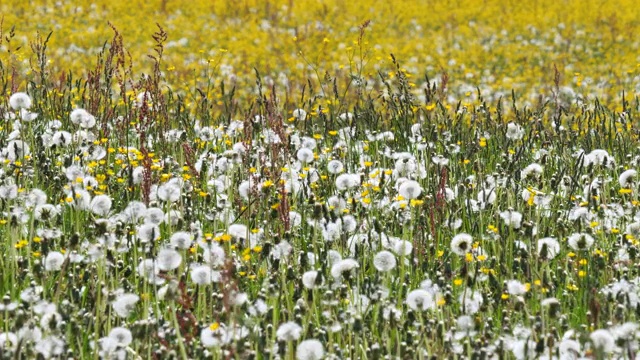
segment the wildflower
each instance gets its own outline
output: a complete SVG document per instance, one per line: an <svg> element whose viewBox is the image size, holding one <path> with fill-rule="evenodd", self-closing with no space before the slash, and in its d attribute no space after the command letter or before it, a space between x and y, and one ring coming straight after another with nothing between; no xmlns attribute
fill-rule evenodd
<svg viewBox="0 0 640 360"><path fill-rule="evenodd" d="M296 360L319 360L323 358L325 354L324 348L321 342L315 339L308 339L301 342L298 345L296 349Z"/></svg>
<svg viewBox="0 0 640 360"><path fill-rule="evenodd" d="M168 271L173 270L179 267L182 261L181 255L176 251L172 249L165 248L160 250L157 256L156 260L158 269L164 271Z"/></svg>
<svg viewBox="0 0 640 360"><path fill-rule="evenodd" d="M610 331L605 329L600 329L592 332L589 336L592 342L594 349L599 350L606 354L613 352L616 348L615 340Z"/></svg>
<svg viewBox="0 0 640 360"><path fill-rule="evenodd" d="M336 178L335 183L337 189L341 191L344 190L348 190L354 188L358 186L360 182L360 176L356 174L341 174Z"/></svg>
<svg viewBox="0 0 640 360"><path fill-rule="evenodd" d="M24 158L26 156L30 155L30 148L28 144L21 140L12 140L7 144L6 149L6 156L8 160L15 162L16 160Z"/></svg>
<svg viewBox="0 0 640 360"><path fill-rule="evenodd" d="M118 296L115 301L112 302L112 307L116 314L121 317L124 318L128 317L131 312L135 309L135 305L140 299L138 295L131 293L125 293Z"/></svg>
<svg viewBox="0 0 640 360"><path fill-rule="evenodd" d="M594 241L593 237L588 234L584 233L575 233L570 235L568 239L568 243L571 248L575 250L587 250L593 245Z"/></svg>
<svg viewBox="0 0 640 360"><path fill-rule="evenodd" d="M221 246L216 243L211 243L213 244L202 246L206 249L203 254L203 258L206 263L213 267L219 267L224 265L225 259L225 251Z"/></svg>
<svg viewBox="0 0 640 360"><path fill-rule="evenodd" d="M294 118L300 121L302 121L306 119L307 113L304 109L295 109L292 114Z"/></svg>
<svg viewBox="0 0 640 360"><path fill-rule="evenodd" d="M18 195L18 189L17 185L13 184L8 184L0 186L0 199L6 200L10 200L15 199Z"/></svg>
<svg viewBox="0 0 640 360"><path fill-rule="evenodd" d="M103 216L107 216L111 208L112 202L110 196L106 195L96 195L92 200L90 204L90 208L93 213L97 215Z"/></svg>
<svg viewBox="0 0 640 360"><path fill-rule="evenodd" d="M278 340L283 341L295 341L299 339L302 333L302 327L294 322L287 322L280 325L277 330L276 333Z"/></svg>
<svg viewBox="0 0 640 360"><path fill-rule="evenodd" d="M72 111L70 115L70 119L73 124L78 125L83 128L89 129L94 127L96 123L95 117L85 110L80 108L79 108Z"/></svg>
<svg viewBox="0 0 640 360"><path fill-rule="evenodd" d="M349 259L344 259L339 261L332 265L331 271L331 275L337 280L341 278L344 274L350 272L350 271L359 267L359 265L357 261L353 259L347 258Z"/></svg>
<svg viewBox="0 0 640 360"><path fill-rule="evenodd" d="M48 253L44 261L44 267L46 271L58 271L61 269L65 259L65 256L61 253L57 251L53 251Z"/></svg>
<svg viewBox="0 0 640 360"><path fill-rule="evenodd" d="M442 166L447 166L450 160L445 157L440 155L436 155L432 157L432 161L435 165Z"/></svg>
<svg viewBox="0 0 640 360"><path fill-rule="evenodd" d="M221 279L221 274L217 271L211 269L210 265L195 265L191 267L190 276L192 281L197 285L208 285L214 282L219 282Z"/></svg>
<svg viewBox="0 0 640 360"><path fill-rule="evenodd" d="M406 302L409 308L418 311L424 311L435 308L435 303L434 299L433 294L426 290L422 289L417 289L412 291L407 295Z"/></svg>
<svg viewBox="0 0 640 360"><path fill-rule="evenodd" d="M399 194L404 198L408 200L417 199L420 195L422 191L420 184L416 181L412 180L404 181L400 186L398 190Z"/></svg>
<svg viewBox="0 0 640 360"><path fill-rule="evenodd" d="M331 174L337 174L341 173L344 169L344 166L342 162L338 160L330 160L327 165L327 171Z"/></svg>
<svg viewBox="0 0 640 360"><path fill-rule="evenodd" d="M634 182L637 177L637 171L634 169L629 169L620 174L619 179L619 183L622 188L628 188L632 186Z"/></svg>
<svg viewBox="0 0 640 360"><path fill-rule="evenodd" d="M455 236L454 237L451 242L451 250L456 254L461 256L465 256L471 249L471 244L472 246L473 239L470 234L462 233Z"/></svg>
<svg viewBox="0 0 640 360"><path fill-rule="evenodd" d="M308 148L304 148L299 149L297 153L297 159L304 164L307 164L313 162L314 158L314 154L312 150Z"/></svg>
<svg viewBox="0 0 640 360"><path fill-rule="evenodd" d="M157 187L157 195L160 200L168 202L175 202L180 199L181 194L181 190L179 186L174 182L167 182Z"/></svg>
<svg viewBox="0 0 640 360"><path fill-rule="evenodd" d="M598 166L603 166L607 168L612 168L615 164L615 159L605 150L601 149L597 149L592 151L584 157L584 165L587 166L593 165Z"/></svg>
<svg viewBox="0 0 640 360"><path fill-rule="evenodd" d="M404 240L397 240L392 242L393 251L400 256L409 256L411 253L413 249L413 245L410 241Z"/></svg>
<svg viewBox="0 0 640 360"><path fill-rule="evenodd" d="M525 294L527 292L527 288L524 284L517 280L508 280L506 284L507 288L507 292L511 295L512 295L516 296Z"/></svg>
<svg viewBox="0 0 640 360"><path fill-rule="evenodd" d="M316 271L308 271L303 274L302 278L302 282L305 288L309 289L313 289L318 287L320 285L317 283L318 277L318 272Z"/></svg>
<svg viewBox="0 0 640 360"><path fill-rule="evenodd" d="M239 241L243 241L247 239L248 235L248 229L246 225L240 224L231 224L228 229L228 233L231 237L236 239Z"/></svg>
<svg viewBox="0 0 640 360"><path fill-rule="evenodd" d="M160 238L160 228L156 224L150 223L146 223L138 227L137 232L137 238L143 243L153 242Z"/></svg>
<svg viewBox="0 0 640 360"><path fill-rule="evenodd" d="M377 253L374 257L373 262L374 266L378 271L385 272L392 270L396 267L396 259L394 255L388 251L384 250Z"/></svg>
<svg viewBox="0 0 640 360"><path fill-rule="evenodd" d="M132 342L133 338L131 331L123 327L114 327L109 333L108 337L115 340L116 343L123 347L127 346Z"/></svg>
<svg viewBox="0 0 640 360"><path fill-rule="evenodd" d="M151 259L146 259L139 263L137 268L138 274L144 278L149 282L153 284L160 285L166 281L163 278L158 276L160 271L155 260Z"/></svg>
<svg viewBox="0 0 640 360"><path fill-rule="evenodd" d="M559 253L560 249L560 245L558 241L554 238L550 237L546 237L538 240L537 245L538 256L543 259L550 260L554 258Z"/></svg>
<svg viewBox="0 0 640 360"><path fill-rule="evenodd" d="M483 303L483 299L482 294L478 291L474 291L468 288L460 295L459 300L462 312L466 314L474 314L479 311L480 307Z"/></svg>
<svg viewBox="0 0 640 360"><path fill-rule="evenodd" d="M525 132L523 128L518 124L511 122L507 123L507 128L506 137L511 140L519 140L523 138Z"/></svg>
<svg viewBox="0 0 640 360"><path fill-rule="evenodd" d="M173 234L170 239L170 244L175 247L179 249L185 250L190 248L192 243L192 238L190 233L182 231L178 231Z"/></svg>
<svg viewBox="0 0 640 360"><path fill-rule="evenodd" d="M543 174L543 167L540 165L536 163L532 163L526 167L521 171L521 179L528 179L526 178L532 177L536 178Z"/></svg>
<svg viewBox="0 0 640 360"><path fill-rule="evenodd" d="M3 332L1 333L0 334L0 352L5 352L6 350L10 350L5 353L8 353L16 350L18 346L19 342L18 336L15 334L11 332Z"/></svg>
<svg viewBox="0 0 640 360"><path fill-rule="evenodd" d="M522 214L516 211L509 209L511 210L504 211L500 213L500 217L504 220L506 226L510 227L514 229L519 229L521 225L522 218Z"/></svg>
<svg viewBox="0 0 640 360"><path fill-rule="evenodd" d="M9 104L13 110L29 109L31 107L32 101L29 95L23 92L17 92L10 96L9 100Z"/></svg>

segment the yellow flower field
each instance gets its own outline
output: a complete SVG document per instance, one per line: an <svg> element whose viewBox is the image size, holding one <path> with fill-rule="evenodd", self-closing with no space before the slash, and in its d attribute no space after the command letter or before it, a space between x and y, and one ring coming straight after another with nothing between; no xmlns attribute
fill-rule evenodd
<svg viewBox="0 0 640 360"><path fill-rule="evenodd" d="M265 1L80 1L55 3L47 1L22 2L12 1L2 3L4 38L15 25L15 36L10 43L4 40L0 55L5 65L9 57L23 71L28 71L28 61L33 57L29 45L38 31L44 36L53 31L49 44L51 72L56 74L71 70L75 74L86 73L103 44L114 35L108 21L123 35L124 45L132 57L134 68L149 72L152 61L145 56L153 53L153 35L157 22L168 32L163 69L173 90L203 88L201 75L206 74L216 80L237 81L243 89L255 82L254 68L281 88L290 87L292 96L310 79L317 81L327 73L342 82L361 69L366 79L375 79L378 71L392 70L388 54L394 54L404 69L413 76L412 81L419 87L425 74L433 78L448 73L450 91L460 96L479 89L530 96L532 101L541 93L547 93L553 85L555 65L562 75L560 85L571 87L575 92L610 100L618 98L623 89L630 93L640 93L638 42L635 36L640 28L640 9L634 1L477 1L473 0L453 1ZM360 27L367 19L371 22L359 44Z"/></svg>

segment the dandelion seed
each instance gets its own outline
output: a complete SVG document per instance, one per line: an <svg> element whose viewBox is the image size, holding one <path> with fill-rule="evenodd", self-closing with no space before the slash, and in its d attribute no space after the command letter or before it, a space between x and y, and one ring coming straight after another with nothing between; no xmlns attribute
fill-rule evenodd
<svg viewBox="0 0 640 360"><path fill-rule="evenodd" d="M302 327L294 322L288 322L281 324L278 328L276 332L276 336L278 340L287 342L290 341L295 341L299 339L302 333Z"/></svg>
<svg viewBox="0 0 640 360"><path fill-rule="evenodd" d="M360 176L356 174L341 174L337 176L335 182L336 188L341 191L352 189L358 186L360 182Z"/></svg>
<svg viewBox="0 0 640 360"><path fill-rule="evenodd" d="M471 251L473 239L470 234L462 233L453 237L451 244L451 250L456 254L461 256L465 256L469 252Z"/></svg>
<svg viewBox="0 0 640 360"><path fill-rule="evenodd" d="M417 289L412 291L407 295L406 302L407 306L413 310L418 311L424 311L434 309L436 305L433 296L433 294L423 289Z"/></svg>
<svg viewBox="0 0 640 360"><path fill-rule="evenodd" d="M509 280L506 285L507 289L507 291L510 295L517 296L525 294L527 292L527 288L524 284L517 280Z"/></svg>
<svg viewBox="0 0 640 360"><path fill-rule="evenodd" d="M175 247L179 249L185 250L190 248L192 243L192 237L190 233L182 231L178 231L173 234L170 239L170 244Z"/></svg>
<svg viewBox="0 0 640 360"><path fill-rule="evenodd" d="M605 329L600 329L592 332L589 336L592 342L593 348L601 351L606 354L612 353L616 348L615 339L612 335L610 331Z"/></svg>
<svg viewBox="0 0 640 360"><path fill-rule="evenodd" d="M342 162L338 160L330 160L327 165L327 171L331 174L339 174L343 172L344 170L344 166Z"/></svg>
<svg viewBox="0 0 640 360"><path fill-rule="evenodd" d="M6 149L6 155L7 159L14 162L19 159L21 159L31 154L29 145L21 140L12 140L7 144Z"/></svg>
<svg viewBox="0 0 640 360"><path fill-rule="evenodd" d="M162 209L156 207L152 207L145 210L143 216L144 220L146 224L159 225L164 221L164 217L165 215Z"/></svg>
<svg viewBox="0 0 640 360"><path fill-rule="evenodd" d="M521 225L522 218L523 218L522 214L516 211L512 210L508 210L500 213L500 217L502 218L505 223L505 225L514 229L519 229Z"/></svg>
<svg viewBox="0 0 640 360"><path fill-rule="evenodd" d="M412 200L418 198L422 192L422 188L418 182L413 180L409 180L402 183L398 189L399 194L404 198L408 200Z"/></svg>
<svg viewBox="0 0 640 360"><path fill-rule="evenodd" d="M170 249L164 248L166 249L161 249L158 253L156 260L157 267L162 271L170 271L178 268L182 261L182 256L176 250Z"/></svg>
<svg viewBox="0 0 640 360"><path fill-rule="evenodd" d="M157 195L160 200L168 202L175 202L179 200L181 196L181 191L180 187L173 183L167 182L167 183L160 185L157 190Z"/></svg>
<svg viewBox="0 0 640 360"><path fill-rule="evenodd" d="M129 316L131 312L135 309L135 305L140 299L138 295L131 293L126 293L118 296L114 302L113 300L112 305L113 309L118 316L125 318Z"/></svg>
<svg viewBox="0 0 640 360"><path fill-rule="evenodd" d="M91 212L97 215L102 216L107 216L111 208L112 202L110 196L106 195L98 195L92 199L90 206Z"/></svg>
<svg viewBox="0 0 640 360"><path fill-rule="evenodd" d="M11 332L3 332L1 333L0 334L0 351L4 352L4 351L8 350L7 353L12 352L16 350L19 343L19 340L17 335Z"/></svg>
<svg viewBox="0 0 640 360"><path fill-rule="evenodd" d="M79 126L83 128L90 128L94 127L96 122L95 117L85 110L80 108L79 108L72 111L70 115L70 119L72 123Z"/></svg>
<svg viewBox="0 0 640 360"><path fill-rule="evenodd" d="M13 94L12 94L9 99L9 104L13 110L28 109L32 106L32 101L29 95L23 92L17 92Z"/></svg>
<svg viewBox="0 0 640 360"><path fill-rule="evenodd" d="M507 123L507 128L506 137L511 140L519 140L523 138L525 132L523 128L519 125L515 123L511 122Z"/></svg>
<svg viewBox="0 0 640 360"><path fill-rule="evenodd" d="M331 275L337 280L343 277L345 273L348 273L353 270L358 268L360 266L356 260L348 258L349 259L344 259L337 262L331 267Z"/></svg>
<svg viewBox="0 0 640 360"><path fill-rule="evenodd" d="M301 342L298 345L296 349L296 360L319 360L323 358L325 354L324 348L321 342L315 339L308 339Z"/></svg>
<svg viewBox="0 0 640 360"><path fill-rule="evenodd" d="M65 256L61 253L57 251L53 251L49 253L48 253L44 261L44 267L46 271L58 271L61 269L65 259Z"/></svg>
<svg viewBox="0 0 640 360"><path fill-rule="evenodd" d="M411 253L413 249L413 245L410 241L397 239L399 240L397 240L392 242L393 251L398 255L401 256L409 256Z"/></svg>
<svg viewBox="0 0 640 360"><path fill-rule="evenodd" d="M221 275L218 271L214 271L209 265L196 265L191 267L190 274L191 280L197 285L208 285L214 282L219 282L221 279Z"/></svg>
<svg viewBox="0 0 640 360"><path fill-rule="evenodd" d="M296 120L301 121L305 120L307 115L307 112L303 109L295 109L292 114L292 115Z"/></svg>
<svg viewBox="0 0 640 360"><path fill-rule="evenodd" d="M5 185L0 186L0 199L7 200L12 200L18 197L18 189L17 185L13 184L7 184Z"/></svg>
<svg viewBox="0 0 640 360"><path fill-rule="evenodd" d="M570 235L568 239L568 243L571 248L578 251L581 250L587 250L593 245L594 241L593 237L588 234L584 233L575 233Z"/></svg>
<svg viewBox="0 0 640 360"><path fill-rule="evenodd" d="M394 255L388 251L384 250L377 253L374 257L373 262L374 266L378 271L385 272L392 270L396 267L396 259Z"/></svg>
<svg viewBox="0 0 640 360"><path fill-rule="evenodd" d="M314 159L314 155L313 151L307 148L302 148L298 150L297 155L297 159L304 164L312 163Z"/></svg>
<svg viewBox="0 0 640 360"><path fill-rule="evenodd" d="M480 307L483 303L483 299L482 294L478 291L474 291L468 288L459 296L460 307L463 313L472 315L476 313L480 310Z"/></svg>
<svg viewBox="0 0 640 360"><path fill-rule="evenodd" d="M531 177L536 178L537 178L542 175L543 171L543 167L540 165L536 163L532 163L526 167L521 171L521 179L527 179Z"/></svg>
<svg viewBox="0 0 640 360"><path fill-rule="evenodd" d="M550 260L556 257L556 256L560 251L560 245L558 241L554 238L550 237L546 237L538 240L537 245L538 256L543 259Z"/></svg>
<svg viewBox="0 0 640 360"><path fill-rule="evenodd" d="M155 242L156 240L160 238L160 228L156 225L152 223L146 223L138 227L137 232L137 238L143 243Z"/></svg>
<svg viewBox="0 0 640 360"><path fill-rule="evenodd" d="M109 333L108 337L114 340L119 345L125 347L129 345L132 342L133 338L131 331L123 327L114 327Z"/></svg>
<svg viewBox="0 0 640 360"><path fill-rule="evenodd" d="M302 276L302 282L305 288L310 289L314 289L320 286L317 282L318 276L318 272L316 271L306 271Z"/></svg>
<svg viewBox="0 0 640 360"><path fill-rule="evenodd" d="M620 174L619 179L619 183L622 188L630 188L634 183L637 177L637 171L634 169L629 169Z"/></svg>

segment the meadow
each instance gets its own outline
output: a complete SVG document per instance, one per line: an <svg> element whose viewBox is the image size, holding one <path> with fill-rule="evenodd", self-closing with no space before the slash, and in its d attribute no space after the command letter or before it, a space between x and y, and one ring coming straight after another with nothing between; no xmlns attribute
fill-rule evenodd
<svg viewBox="0 0 640 360"><path fill-rule="evenodd" d="M637 170L640 165L640 64L639 49L640 9L631 1L483 1L360 1L178 1L10 2L0 4L0 248L0 358L7 359L521 359L635 359L640 353L640 202Z"/></svg>

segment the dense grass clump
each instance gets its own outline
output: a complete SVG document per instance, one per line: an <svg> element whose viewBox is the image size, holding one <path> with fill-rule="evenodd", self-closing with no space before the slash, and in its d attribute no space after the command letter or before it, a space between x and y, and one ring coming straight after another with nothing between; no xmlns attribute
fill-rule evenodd
<svg viewBox="0 0 640 360"><path fill-rule="evenodd" d="M53 34L33 36L28 50L15 45L18 27L3 31L0 64L0 118L0 281L0 358L212 359L544 358L548 359L635 358L639 350L640 276L638 264L640 231L638 98L633 96L638 82L629 71L610 86L582 85L583 75L567 78L569 63L553 63L563 42L555 36L551 51L539 54L541 81L534 87L532 74L511 68L517 53L472 64L519 80L499 89L490 76L461 78L455 55L473 54L454 47L448 58L452 71L409 56L406 50L384 53L371 42L377 37L376 20L327 26L349 39L347 62L342 67L331 39L324 37L316 61L302 51L303 72L292 74L288 55L271 65L240 56L251 67L238 71L233 59L188 53L164 26L157 25L144 59L127 46L128 33L111 24L109 40L85 49L92 62L63 64L71 47ZM287 32L296 22L293 2L284 8L212 4L211 14L225 14L232 29L236 19L264 18L259 26L278 43L280 31L299 40L321 29L321 23ZM485 41L517 47L523 42L546 41L572 25L578 33L595 19L588 15L552 29L544 16L538 30L509 18L504 22L517 33L496 34ZM479 14L460 10L461 16L476 23L447 28L455 44L474 36L462 30L497 24ZM418 25L403 17L388 32L399 34ZM566 45L596 52L595 36ZM185 14L162 3L170 25ZM598 35L618 47L617 25L611 24L612 34ZM603 68L592 64L590 70L605 77ZM85 12L64 4L59 11ZM238 53L252 48L248 45L228 51ZM519 5L504 5L519 15ZM623 16L625 27L638 26Z"/></svg>

